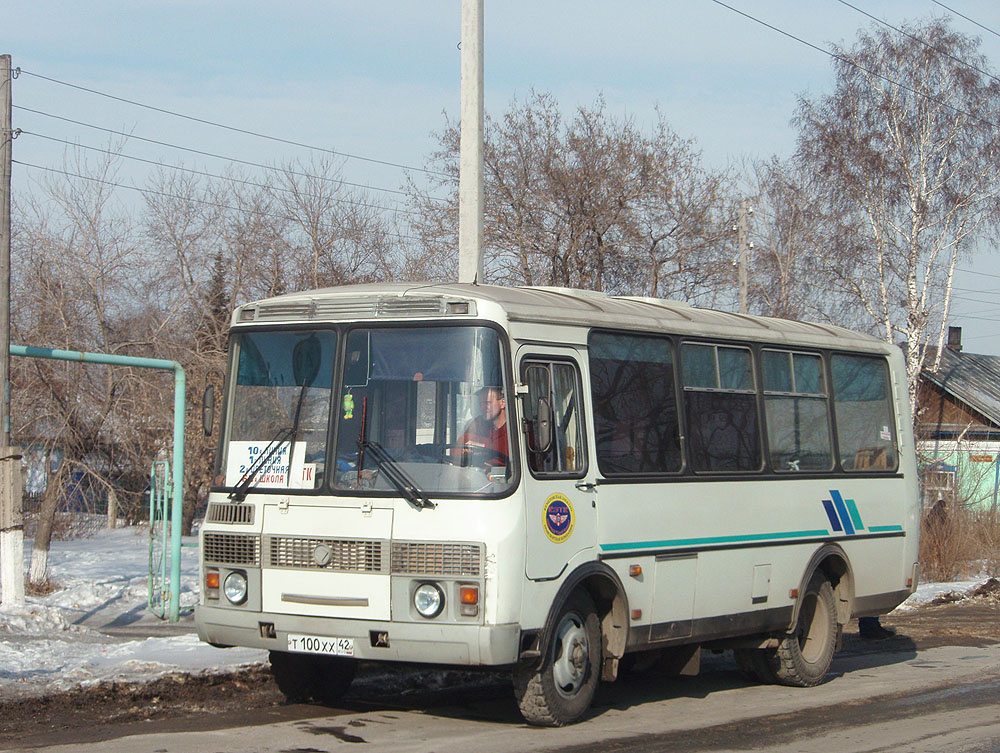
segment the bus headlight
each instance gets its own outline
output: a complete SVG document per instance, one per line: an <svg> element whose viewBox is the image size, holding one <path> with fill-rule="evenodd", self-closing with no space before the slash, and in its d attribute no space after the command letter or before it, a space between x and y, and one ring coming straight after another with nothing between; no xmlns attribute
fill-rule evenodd
<svg viewBox="0 0 1000 753"><path fill-rule="evenodd" d="M233 571L225 578L224 585L224 592L227 599L234 604L241 604L247 599L247 579L244 573L237 571Z"/></svg>
<svg viewBox="0 0 1000 753"><path fill-rule="evenodd" d="M415 591L413 597L414 606L419 614L424 617L429 619L438 616L444 608L444 595L440 588L434 584L430 583L423 583Z"/></svg>

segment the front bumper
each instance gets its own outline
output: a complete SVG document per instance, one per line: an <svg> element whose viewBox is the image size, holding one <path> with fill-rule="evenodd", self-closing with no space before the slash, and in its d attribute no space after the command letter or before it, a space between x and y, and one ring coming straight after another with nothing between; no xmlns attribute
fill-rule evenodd
<svg viewBox="0 0 1000 753"><path fill-rule="evenodd" d="M465 625L425 623L407 623L312 617L263 612L253 612L199 605L194 613L199 639L212 644L248 647L283 651L287 650L287 634L295 633L332 638L353 638L355 643L355 658L363 660L413 662L435 664L477 666L502 666L514 664L517 656L521 628L516 624L488 625Z"/></svg>

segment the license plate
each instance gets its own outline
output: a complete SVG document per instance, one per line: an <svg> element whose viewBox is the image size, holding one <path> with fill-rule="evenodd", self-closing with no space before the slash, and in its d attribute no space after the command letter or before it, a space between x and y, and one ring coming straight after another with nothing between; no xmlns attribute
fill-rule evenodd
<svg viewBox="0 0 1000 753"><path fill-rule="evenodd" d="M294 652L343 656L354 656L354 638L327 637L296 634L288 634L287 639L287 651Z"/></svg>

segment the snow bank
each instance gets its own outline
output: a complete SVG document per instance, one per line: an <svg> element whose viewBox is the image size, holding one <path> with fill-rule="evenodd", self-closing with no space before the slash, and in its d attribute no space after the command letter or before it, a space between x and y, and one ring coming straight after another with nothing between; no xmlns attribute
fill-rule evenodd
<svg viewBox="0 0 1000 753"><path fill-rule="evenodd" d="M146 528L104 530L89 538L52 542L49 557L49 576L56 589L46 596L27 596L23 607L0 603L0 697L35 696L104 680L147 680L167 673L223 670L267 660L265 651L246 649L217 649L199 642L190 619L178 627L164 623L148 611L149 538ZM182 607L197 604L197 559L194 548L183 548L180 599ZM26 542L25 561L30 562L31 541Z"/></svg>

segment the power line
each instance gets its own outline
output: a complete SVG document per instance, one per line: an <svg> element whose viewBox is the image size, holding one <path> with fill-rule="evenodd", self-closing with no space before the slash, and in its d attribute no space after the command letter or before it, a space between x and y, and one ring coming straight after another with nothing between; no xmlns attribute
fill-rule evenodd
<svg viewBox="0 0 1000 753"><path fill-rule="evenodd" d="M938 5L951 13L964 19L972 23L982 29L996 36L1000 37L1000 33L984 25L938 1L939 0L931 0Z"/></svg>
<svg viewBox="0 0 1000 753"><path fill-rule="evenodd" d="M831 52L823 48L725 3L720 0L712 0L712 2L762 26L822 53L832 58L848 64L869 75L882 80L891 85L909 92L920 98L934 103L951 110L956 113L977 121L994 129L1000 129L1000 124L994 123L980 116L968 112L916 90L875 71L869 70L848 57Z"/></svg>
<svg viewBox="0 0 1000 753"><path fill-rule="evenodd" d="M883 25L912 40L917 42L934 51L951 59L960 64L969 68L998 82L1000 81L996 76L944 50L929 43L924 40L885 21L844 0L836 0L843 5L850 8L872 20Z"/></svg>
<svg viewBox="0 0 1000 753"><path fill-rule="evenodd" d="M272 190L284 193L295 194L293 190L268 184L226 176L156 161L103 148L86 145L22 129L20 134L33 136L73 147L92 151L173 170L184 172L234 183ZM339 197L328 197L334 201L364 208L368 208L413 215L420 214L415 211L400 208L368 203ZM303 194L310 198L320 198L314 194Z"/></svg>
<svg viewBox="0 0 1000 753"><path fill-rule="evenodd" d="M18 74L26 74L53 83L107 98L116 101L194 122L242 134L343 157L396 168L450 177L445 173L388 161L376 159L299 142L211 121L113 95L93 89L22 69L18 68Z"/></svg>
<svg viewBox="0 0 1000 753"><path fill-rule="evenodd" d="M961 268L956 268L956 271L962 272L964 273L1000 279L1000 274L994 274Z"/></svg>
<svg viewBox="0 0 1000 753"><path fill-rule="evenodd" d="M77 178L105 185L109 187L130 190L146 195L151 195L204 205L214 208L247 213L266 218L287 220L294 219L287 215L270 213L259 210L236 207L191 197L181 196L153 189L146 189L71 172L65 170L37 165L14 159L12 163L25 167L63 175L63 176ZM385 235L404 240L418 241L418 238L389 231L384 231ZM361 231L371 235L371 231Z"/></svg>
<svg viewBox="0 0 1000 753"><path fill-rule="evenodd" d="M277 167L231 157L136 135L84 122L23 106L13 105L13 109L21 110L46 117L108 133L113 135L157 145L211 158L273 171L285 170ZM328 181L363 189L406 196L410 195L405 191L361 184L348 181L338 178L330 178L292 170L288 170L291 174ZM448 200L437 197L429 196L430 200L444 202Z"/></svg>

